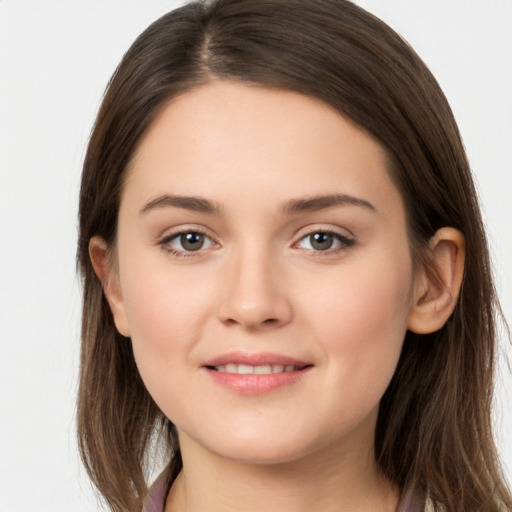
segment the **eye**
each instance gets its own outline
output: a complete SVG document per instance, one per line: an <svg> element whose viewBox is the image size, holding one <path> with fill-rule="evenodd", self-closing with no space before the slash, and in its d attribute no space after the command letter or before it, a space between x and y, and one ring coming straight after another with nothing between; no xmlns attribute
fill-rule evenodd
<svg viewBox="0 0 512 512"><path fill-rule="evenodd" d="M196 252L213 247L215 244L212 239L203 233L196 231L185 231L165 237L160 243L169 253L179 256L185 256L189 253Z"/></svg>
<svg viewBox="0 0 512 512"><path fill-rule="evenodd" d="M323 252L340 250L354 245L354 240L333 231L317 231L303 236L297 244L297 247L318 252Z"/></svg>

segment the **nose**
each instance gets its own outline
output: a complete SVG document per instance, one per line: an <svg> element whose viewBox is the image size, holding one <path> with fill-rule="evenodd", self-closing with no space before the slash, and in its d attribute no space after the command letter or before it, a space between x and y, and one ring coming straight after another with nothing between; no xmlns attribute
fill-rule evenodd
<svg viewBox="0 0 512 512"><path fill-rule="evenodd" d="M242 251L226 264L227 269L224 275L223 292L219 306L219 317L222 322L228 325L238 325L249 330L262 330L280 327L289 323L293 315L290 299L286 289L282 273L275 262L263 251L259 252L253 251Z"/></svg>

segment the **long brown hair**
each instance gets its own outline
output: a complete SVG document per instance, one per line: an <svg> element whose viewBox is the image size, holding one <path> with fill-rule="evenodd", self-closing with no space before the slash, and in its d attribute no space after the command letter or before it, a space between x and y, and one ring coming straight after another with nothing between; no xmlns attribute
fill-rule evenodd
<svg viewBox="0 0 512 512"><path fill-rule="evenodd" d="M381 472L404 490L411 487L429 496L436 511L460 512L477 511L495 512L512 509L512 499L501 474L492 432L491 413L497 319L499 315L485 235L471 174L456 123L446 99L427 67L405 41L380 20L346 0L217 0L190 3L165 15L150 26L129 49L110 82L94 126L84 164L80 197L78 261L83 281L82 347L78 401L78 437L81 455L89 475L113 511L138 511L147 492L148 448L160 432L171 461L171 481L182 468L175 427L156 406L143 384L135 364L130 341L117 332L99 280L95 275L87 251L91 237L100 235L111 248L115 243L119 205L127 166L148 126L171 98L217 78L297 92L323 100L376 138L388 152L390 172L406 204L410 242L415 261L424 262L426 242L442 226L452 226L464 233L467 251L465 275L455 311L441 331L422 336L407 332L397 370L381 402L376 434L375 455Z"/></svg>

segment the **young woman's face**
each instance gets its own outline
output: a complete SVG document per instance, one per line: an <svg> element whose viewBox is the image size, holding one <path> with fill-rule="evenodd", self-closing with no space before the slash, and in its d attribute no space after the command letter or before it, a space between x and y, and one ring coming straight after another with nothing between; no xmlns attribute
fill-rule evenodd
<svg viewBox="0 0 512 512"><path fill-rule="evenodd" d="M131 337L136 361L145 385L160 408L177 426L182 439L214 454L246 462L287 462L323 449L346 450L362 442L372 444L379 402L397 365L413 301L414 283L403 202L386 169L386 155L378 143L326 105L296 93L258 88L227 82L214 82L187 93L169 103L142 140L128 174L122 196L117 244L119 299L116 322L121 332Z"/></svg>

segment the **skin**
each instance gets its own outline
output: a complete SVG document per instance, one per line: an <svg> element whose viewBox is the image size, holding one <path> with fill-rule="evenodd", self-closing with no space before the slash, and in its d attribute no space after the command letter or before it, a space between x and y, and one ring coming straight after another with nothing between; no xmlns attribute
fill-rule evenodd
<svg viewBox="0 0 512 512"><path fill-rule="evenodd" d="M340 511L340 502L349 511L390 511L396 508L398 497L395 487L379 475L372 451L379 402L396 368L406 329L428 333L441 327L451 313L463 273L463 236L447 227L430 242L437 280L424 269L414 273L403 202L387 171L385 151L375 140L320 101L294 93L217 81L190 91L170 102L145 135L129 169L120 206L115 266L110 263L104 242L97 237L90 242L91 257L110 304L118 330L130 338L141 377L158 406L178 426L184 469L168 497L166 511L181 510ZM248 393L218 385L204 365L208 360L233 351L256 354L272 352L308 363L309 367L298 380L267 392ZM290 209L290 201L336 195L345 200L328 206ZM198 231L206 235L201 249L186 252L179 234ZM335 232L332 248L324 250L313 244L310 234ZM209 201L215 211L198 211L176 197L191 197Z"/></svg>

